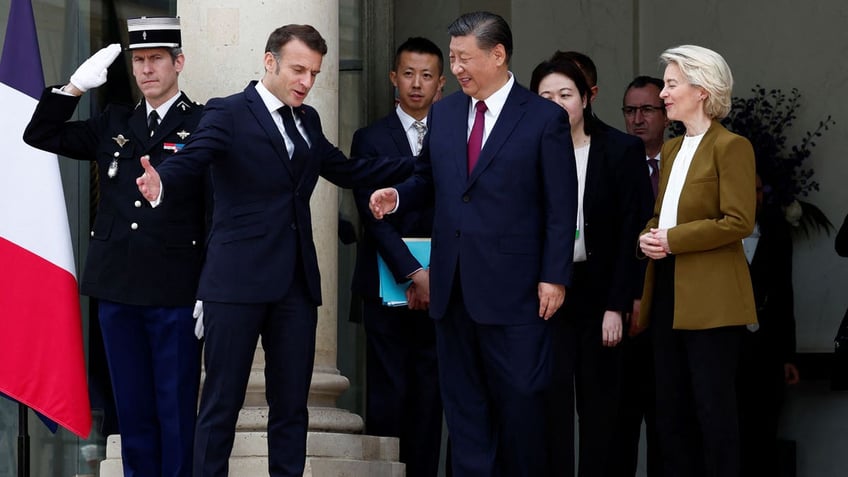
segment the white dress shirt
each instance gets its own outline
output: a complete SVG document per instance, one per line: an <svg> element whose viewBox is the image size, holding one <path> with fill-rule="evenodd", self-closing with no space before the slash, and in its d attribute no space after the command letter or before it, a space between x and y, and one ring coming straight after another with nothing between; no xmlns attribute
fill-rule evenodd
<svg viewBox="0 0 848 477"><path fill-rule="evenodd" d="M585 242L585 236L583 233L584 218L583 209L586 180L586 176L589 158L590 144L574 149L576 164L578 187L577 225L574 244L573 262L582 262L586 260L587 256Z"/></svg>
<svg viewBox="0 0 848 477"><path fill-rule="evenodd" d="M277 110L285 104L269 91L260 80L256 84L255 88L269 112L283 138L290 160L294 149L294 144L286 132L282 120L281 113ZM295 124L304 139L310 147L312 145L300 119L296 114L293 114Z"/></svg>
<svg viewBox="0 0 848 477"><path fill-rule="evenodd" d="M396 108L396 113L406 134L411 150L415 156L421 153L418 148L418 132L414 125L418 120L411 116L402 109L399 104ZM428 119L426 116L422 121L428 127Z"/></svg>
<svg viewBox="0 0 848 477"><path fill-rule="evenodd" d="M695 136L684 136L682 144L678 153L673 162L661 207L658 225L659 229L668 229L677 225L678 207L680 195L686 179L687 174L695 153L705 133Z"/></svg>

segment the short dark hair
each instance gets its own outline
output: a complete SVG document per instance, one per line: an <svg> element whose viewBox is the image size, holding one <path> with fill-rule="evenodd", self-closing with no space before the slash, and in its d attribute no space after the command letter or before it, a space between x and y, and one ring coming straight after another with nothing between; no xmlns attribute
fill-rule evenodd
<svg viewBox="0 0 848 477"><path fill-rule="evenodd" d="M590 136L595 129L594 115L591 108L591 102L589 98L591 95L590 87L585 76L583 71L572 61L564 59L558 60L550 60L544 61L535 67L531 75L530 90L537 94L539 93L539 85L544 78L551 74L561 74L572 80L575 84L581 97L586 99L586 105L583 110L584 122L584 132Z"/></svg>
<svg viewBox="0 0 848 477"><path fill-rule="evenodd" d="M405 52L417 53L435 55L438 59L438 70L439 76L443 74L444 59L442 51L435 43L428 39L423 37L410 37L397 48L394 59L393 71L397 72L399 66L401 54Z"/></svg>
<svg viewBox="0 0 848 477"><path fill-rule="evenodd" d="M279 54L282 47L293 39L297 39L301 41L310 49L324 56L328 51L326 42L317 30L310 25L304 25L290 24L278 28L271 33L266 44L265 52L274 54L275 56Z"/></svg>
<svg viewBox="0 0 848 477"><path fill-rule="evenodd" d="M473 34L476 38L478 48L489 51L499 44L503 45L506 53L506 63L509 64L513 49L513 40L511 30L507 22L499 15L484 11L465 13L449 24L448 31L451 37L459 37Z"/></svg>
<svg viewBox="0 0 848 477"><path fill-rule="evenodd" d="M643 88L649 85L653 85L657 87L661 92L664 87L664 83L662 79L650 76L645 75L641 75L636 77L630 82L625 90L625 94L632 88Z"/></svg>
<svg viewBox="0 0 848 477"><path fill-rule="evenodd" d="M575 63L585 76L590 88L596 86L598 77L596 65L588 55L575 51L567 51L563 52L558 50L554 54L550 59L550 61L569 61Z"/></svg>

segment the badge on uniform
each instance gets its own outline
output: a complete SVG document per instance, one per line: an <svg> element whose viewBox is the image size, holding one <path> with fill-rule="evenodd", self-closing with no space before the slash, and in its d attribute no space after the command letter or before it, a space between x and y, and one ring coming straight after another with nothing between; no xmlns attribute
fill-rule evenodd
<svg viewBox="0 0 848 477"><path fill-rule="evenodd" d="M177 136L179 136L181 140L184 140L191 134L185 130L180 130L182 131L176 132Z"/></svg>
<svg viewBox="0 0 848 477"><path fill-rule="evenodd" d="M167 143L163 143L163 149L165 150L169 150L175 153L181 150L184 146L184 144L180 143L169 143L165 142Z"/></svg>
<svg viewBox="0 0 848 477"><path fill-rule="evenodd" d="M117 136L112 138L121 148L127 143L129 142L129 139L125 138L122 134L118 134Z"/></svg>
<svg viewBox="0 0 848 477"><path fill-rule="evenodd" d="M118 163L117 159L113 159L110 164L107 171L107 174L110 179L114 178L117 174L118 170Z"/></svg>

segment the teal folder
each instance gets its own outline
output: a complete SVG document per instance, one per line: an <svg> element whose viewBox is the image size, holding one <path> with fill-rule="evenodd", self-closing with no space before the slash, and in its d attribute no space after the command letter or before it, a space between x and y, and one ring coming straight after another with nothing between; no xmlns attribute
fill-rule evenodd
<svg viewBox="0 0 848 477"><path fill-rule="evenodd" d="M411 283L411 279L399 284L395 280L394 276L379 253L377 257L379 274L380 290L380 294L383 304L387 306L407 306L407 301L405 293ZM404 241L412 254L422 265L425 269L429 268L430 260L430 248L431 244L429 238L403 238Z"/></svg>

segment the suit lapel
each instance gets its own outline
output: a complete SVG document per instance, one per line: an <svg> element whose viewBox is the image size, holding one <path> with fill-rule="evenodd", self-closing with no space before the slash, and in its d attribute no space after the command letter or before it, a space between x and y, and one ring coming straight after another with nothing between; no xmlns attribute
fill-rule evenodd
<svg viewBox="0 0 848 477"><path fill-rule="evenodd" d="M150 139L149 143L152 147L156 145L181 125L183 121L183 116L185 111L195 106L190 101L184 92L170 108L165 116L161 121L154 134ZM147 131L146 119L145 117L143 128ZM146 110L146 108L141 109Z"/></svg>
<svg viewBox="0 0 848 477"><path fill-rule="evenodd" d="M590 144L584 189L583 206L584 222L590 211L593 203L592 198L594 192L603 190L602 178L604 165L605 143L603 132L598 131L593 134Z"/></svg>
<svg viewBox="0 0 848 477"><path fill-rule="evenodd" d="M519 123L524 116L525 110L526 97L522 97L523 90L515 82L505 103L503 108L482 149L476 165L469 178L467 185L470 186L490 164L497 154L513 130Z"/></svg>
<svg viewBox="0 0 848 477"><path fill-rule="evenodd" d="M138 140L140 145L144 145L143 149L147 152L150 148L150 138L147 126L146 113L146 108L144 100L143 100L138 103L131 116L129 122L130 129L132 133Z"/></svg>
<svg viewBox="0 0 848 477"><path fill-rule="evenodd" d="M392 112L387 119L389 134L393 141L399 153L405 155L410 155L414 154L409 144L406 132L396 112Z"/></svg>
<svg viewBox="0 0 848 477"><path fill-rule="evenodd" d="M269 142L290 174L294 177L294 172L291 165L287 151L285 147L285 142L277 126L272 118L270 113L256 90L256 81L251 81L245 89L244 93L248 108L268 137Z"/></svg>

